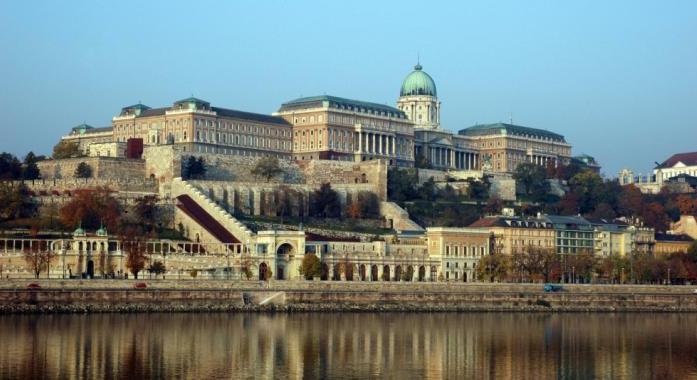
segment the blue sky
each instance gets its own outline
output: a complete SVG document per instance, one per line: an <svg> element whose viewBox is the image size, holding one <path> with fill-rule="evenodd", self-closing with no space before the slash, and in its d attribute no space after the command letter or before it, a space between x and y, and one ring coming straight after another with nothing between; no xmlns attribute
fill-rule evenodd
<svg viewBox="0 0 697 380"><path fill-rule="evenodd" d="M697 150L697 1L470 2L356 1L259 1L21 2L1 1L0 6L0 151L48 153L62 134L83 121L95 126L108 126L121 107L141 101L149 106L163 106L193 94L218 106L263 113L275 112L282 102L301 96L328 94L394 105L403 78L410 72L419 53L425 70L435 79L442 104L442 127L454 131L476 123L508 121L512 114L513 123L550 130L565 135L575 154L586 153L597 157L608 176L627 166L645 172L672 153Z"/></svg>

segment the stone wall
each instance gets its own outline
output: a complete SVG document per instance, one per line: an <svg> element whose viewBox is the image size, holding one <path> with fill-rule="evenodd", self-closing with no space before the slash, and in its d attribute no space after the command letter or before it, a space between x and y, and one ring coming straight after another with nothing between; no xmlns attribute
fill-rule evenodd
<svg viewBox="0 0 697 380"><path fill-rule="evenodd" d="M158 181L141 177L137 178L125 179L92 178L84 179L75 178L67 179L44 179L17 181L12 181L8 182L13 186L17 186L23 184L38 196L45 196L49 195L62 196L68 196L71 191L82 189L94 189L98 187L107 187L112 190L122 192L157 193L159 186Z"/></svg>
<svg viewBox="0 0 697 380"><path fill-rule="evenodd" d="M0 293L0 313L27 312L65 312L182 311L281 310L296 311L499 311L521 312L534 311L554 312L577 311L619 312L627 311L662 312L697 312L697 298L691 293L691 287L670 286L658 287L618 286L565 286L565 292L543 293L541 284L518 285L417 283L384 282L362 283L351 281L274 281L268 284L257 281L197 281L193 280L175 281L139 280L147 284L145 289L133 289L135 281L111 280L59 281L32 280L28 281L4 281ZM39 283L42 289L31 290L25 289L29 283ZM259 304L274 297L279 302L266 306Z"/></svg>
<svg viewBox="0 0 697 380"><path fill-rule="evenodd" d="M57 159L44 160L37 163L42 179L75 179L74 173L79 164L83 162L90 166L93 178L111 180L142 179L146 177L145 166L145 160L140 160L111 157L83 157L81 158Z"/></svg>

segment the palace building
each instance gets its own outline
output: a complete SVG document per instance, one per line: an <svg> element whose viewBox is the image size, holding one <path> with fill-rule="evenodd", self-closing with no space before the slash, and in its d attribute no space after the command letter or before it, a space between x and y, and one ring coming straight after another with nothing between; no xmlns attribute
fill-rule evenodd
<svg viewBox="0 0 697 380"><path fill-rule="evenodd" d="M281 158L290 158L291 152L292 126L281 117L246 112L211 106L209 102L193 97L173 102L172 107L154 108L139 104L122 108L121 113L112 119L113 138L115 142L125 143L128 139L141 139L147 145L161 145L168 144L183 145L188 152L227 154L247 156L263 156L272 155Z"/></svg>
<svg viewBox="0 0 697 380"><path fill-rule="evenodd" d="M403 81L395 107L371 102L326 95L299 98L285 102L272 116L212 106L206 101L192 97L174 102L170 107L152 108L140 103L122 108L121 113L113 118L111 127L95 128L85 125L75 127L63 140L76 141L85 155L121 156L129 139L142 139L144 145L178 145L192 153L211 153L257 157L269 155L292 160L338 160L359 162L384 158L391 166L411 167L416 166L445 170L473 170L494 173L512 173L520 163L529 162L544 166L568 163L571 159L571 148L562 135L545 130L504 123L474 125L454 133L441 127L441 104L433 78L418 63Z"/></svg>
<svg viewBox="0 0 697 380"><path fill-rule="evenodd" d="M414 127L404 112L393 107L367 102L324 95L296 99L285 103L281 107L274 115L281 117L293 126L293 158L297 160L328 159L332 160L361 161L380 159L388 160L391 166L413 166Z"/></svg>

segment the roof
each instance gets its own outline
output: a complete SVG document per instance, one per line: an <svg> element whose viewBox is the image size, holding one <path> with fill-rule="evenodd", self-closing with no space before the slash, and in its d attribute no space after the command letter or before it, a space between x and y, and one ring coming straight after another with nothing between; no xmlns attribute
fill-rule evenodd
<svg viewBox="0 0 697 380"><path fill-rule="evenodd" d="M492 134L499 135L530 135L536 137L546 138L555 140L565 142L564 136L562 135L545 130L504 123L496 123L492 124L479 124L463 129L458 132L459 135L475 136L492 135Z"/></svg>
<svg viewBox="0 0 697 380"><path fill-rule="evenodd" d="M279 124L290 126L290 125L286 120L281 117L269 115L248 112L229 109L217 107L210 107L214 111L220 116L230 117L261 122Z"/></svg>
<svg viewBox="0 0 697 380"><path fill-rule="evenodd" d="M129 106L121 108L124 109L135 109L146 110L151 108L141 103L140 103Z"/></svg>
<svg viewBox="0 0 697 380"><path fill-rule="evenodd" d="M489 217L481 218L467 227L477 228L488 227L500 227L523 228L552 228L551 224L547 221L542 219L532 218L508 217L497 216L495 217Z"/></svg>
<svg viewBox="0 0 697 380"><path fill-rule="evenodd" d="M390 114L394 117L406 118L406 114L402 111L394 107L386 105L350 99L327 95L305 97L296 99L283 103L279 112L301 109L328 107L348 109L360 112L372 113L377 112L384 112Z"/></svg>
<svg viewBox="0 0 697 380"><path fill-rule="evenodd" d="M589 226L592 224L587 220L580 216L573 216L551 215L545 215L542 217L551 223L558 225L564 224L567 225L584 225Z"/></svg>
<svg viewBox="0 0 697 380"><path fill-rule="evenodd" d="M160 116L165 115L166 111L170 109L171 108L163 107L161 108L151 108L141 111L139 117Z"/></svg>
<svg viewBox="0 0 697 380"><path fill-rule="evenodd" d="M694 239L687 235L681 234L674 234L658 233L658 231L655 235L655 240L657 241L674 242L690 242L694 241Z"/></svg>
<svg viewBox="0 0 697 380"><path fill-rule="evenodd" d="M210 104L210 103L204 100L192 96L187 98L179 100L174 102L175 104L182 103L195 103L206 104Z"/></svg>
<svg viewBox="0 0 697 380"><path fill-rule="evenodd" d="M71 128L71 134L74 135L76 134L85 135L100 133L106 132L110 132L114 129L112 126L96 128L86 124L81 124L81 125Z"/></svg>
<svg viewBox="0 0 697 380"><path fill-rule="evenodd" d="M414 69L404 80L400 90L400 96L416 96L420 95L433 96L437 96L437 91L435 83L431 76L422 70L422 66L418 63L414 68Z"/></svg>
<svg viewBox="0 0 697 380"><path fill-rule="evenodd" d="M686 153L681 153L675 154L656 167L657 169L664 168L669 168L674 167L677 163L681 162L687 166L697 166L697 152L688 152Z"/></svg>

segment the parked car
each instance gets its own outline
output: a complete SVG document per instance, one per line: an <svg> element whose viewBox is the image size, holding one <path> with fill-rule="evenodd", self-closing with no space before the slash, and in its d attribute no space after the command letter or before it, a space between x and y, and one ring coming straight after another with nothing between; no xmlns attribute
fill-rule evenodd
<svg viewBox="0 0 697 380"><path fill-rule="evenodd" d="M562 291L564 290L562 285L560 284L545 284L543 288L544 292L557 292Z"/></svg>
<svg viewBox="0 0 697 380"><path fill-rule="evenodd" d="M139 282L134 284L134 288L139 289L145 289L147 288L147 284L143 282Z"/></svg>
<svg viewBox="0 0 697 380"><path fill-rule="evenodd" d="M27 285L27 289L40 289L42 288L40 284L36 283L31 283Z"/></svg>

